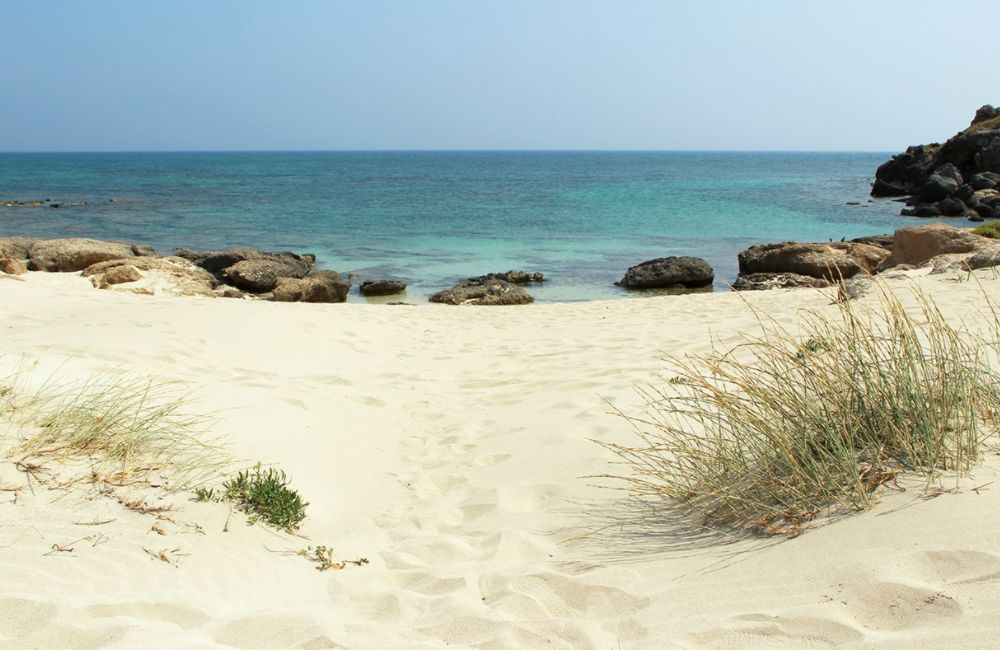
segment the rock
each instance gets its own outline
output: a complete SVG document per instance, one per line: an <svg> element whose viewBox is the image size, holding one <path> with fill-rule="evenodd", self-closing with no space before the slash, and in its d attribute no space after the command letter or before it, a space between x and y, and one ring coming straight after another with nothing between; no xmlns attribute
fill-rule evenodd
<svg viewBox="0 0 1000 650"><path fill-rule="evenodd" d="M214 287L219 283L214 276L188 260L176 256L158 257L139 256L97 263L83 270L80 275L92 278L93 286L112 285L105 282L105 274L110 273L121 273L113 269L123 266L130 266L143 272L141 282L144 288L167 295L188 296L214 296Z"/></svg>
<svg viewBox="0 0 1000 650"><path fill-rule="evenodd" d="M897 196L913 194L928 178L936 166L935 162L940 149L940 145L922 145L908 148L904 153L896 155L877 169L875 182L872 189L872 196Z"/></svg>
<svg viewBox="0 0 1000 650"><path fill-rule="evenodd" d="M58 239L54 240L37 240L31 248L29 255L29 269L52 272L71 272L80 271L96 263L109 260L134 257L131 244L108 242L89 239Z"/></svg>
<svg viewBox="0 0 1000 650"><path fill-rule="evenodd" d="M187 249L176 249L175 254L191 261L217 276L224 277L227 270L240 262L249 261L266 260L271 262L284 264L288 270L279 273L277 277L287 277L302 278L311 270L315 263L315 256L311 254L300 255L290 252L269 253L246 247L239 247L205 253L200 253Z"/></svg>
<svg viewBox="0 0 1000 650"><path fill-rule="evenodd" d="M895 231L892 255L881 264L880 269L891 268L900 264L921 265L935 257L942 254L969 253L988 246L987 239L965 229L961 229L942 223L932 223L923 225L900 228Z"/></svg>
<svg viewBox="0 0 1000 650"><path fill-rule="evenodd" d="M27 263L22 259L10 257L0 257L0 272L9 275L24 275L27 271Z"/></svg>
<svg viewBox="0 0 1000 650"><path fill-rule="evenodd" d="M714 270L705 260L695 257L683 256L659 258L641 263L628 269L618 285L626 289L678 288L699 288L709 286L714 282Z"/></svg>
<svg viewBox="0 0 1000 650"><path fill-rule="evenodd" d="M213 290L214 296L222 298L244 298L247 294L234 287L227 285L219 285Z"/></svg>
<svg viewBox="0 0 1000 650"><path fill-rule="evenodd" d="M458 284L453 287L434 294L429 298L431 302L455 305L506 305L525 304L533 302L533 297L519 286L498 278L492 278L478 282L466 282Z"/></svg>
<svg viewBox="0 0 1000 650"><path fill-rule="evenodd" d="M767 290L785 288L799 288L803 287L816 288L828 287L831 283L827 280L810 276L791 273L754 273L752 274L739 276L732 285L733 291L761 290Z"/></svg>
<svg viewBox="0 0 1000 650"><path fill-rule="evenodd" d="M137 268L131 265L124 264L122 265L113 267L108 269L103 275L103 282L108 285L114 285L138 281L143 277Z"/></svg>
<svg viewBox="0 0 1000 650"><path fill-rule="evenodd" d="M893 240L893 235L888 233L883 234L861 237L850 240L853 243L858 243L867 244L880 247L891 251Z"/></svg>
<svg viewBox="0 0 1000 650"><path fill-rule="evenodd" d="M973 175L969 183L974 190L979 190L996 189L1000 184L1000 174L989 172L984 172Z"/></svg>
<svg viewBox="0 0 1000 650"><path fill-rule="evenodd" d="M758 273L790 273L825 279L849 278L859 273L874 273L879 265L890 253L884 248L863 243L845 242L811 243L785 242L754 246L742 252L738 256L740 275L748 275Z"/></svg>
<svg viewBox="0 0 1000 650"><path fill-rule="evenodd" d="M1000 172L1000 137L995 137L975 155L974 160L976 169L982 172Z"/></svg>
<svg viewBox="0 0 1000 650"><path fill-rule="evenodd" d="M510 270L502 273L489 273L485 275L469 278L468 282L482 282L492 279L500 279L515 284L539 283L544 281L544 276L541 272L530 273L523 271Z"/></svg>
<svg viewBox="0 0 1000 650"><path fill-rule="evenodd" d="M1000 245L988 246L977 252L963 261L962 268L969 270L1000 266Z"/></svg>
<svg viewBox="0 0 1000 650"><path fill-rule="evenodd" d="M315 272L304 278L281 277L277 279L272 298L274 301L287 302L336 303L345 302L350 288L350 283L342 278L337 272L323 270Z"/></svg>
<svg viewBox="0 0 1000 650"><path fill-rule="evenodd" d="M361 283L359 289L360 293L366 296L385 296L398 294L404 292L407 286L405 282L397 280L369 280Z"/></svg>
<svg viewBox="0 0 1000 650"><path fill-rule="evenodd" d="M975 191L970 184L961 184L955 193L954 198L964 202L965 201L969 201L973 196Z"/></svg>
<svg viewBox="0 0 1000 650"><path fill-rule="evenodd" d="M131 247L132 251L135 256L156 257L157 255L156 251L151 246L140 244L132 244Z"/></svg>
<svg viewBox="0 0 1000 650"><path fill-rule="evenodd" d="M945 216L962 216L965 214L966 208L965 204L960 200L956 198L948 198L941 201L936 205L941 214Z"/></svg>
<svg viewBox="0 0 1000 650"><path fill-rule="evenodd" d="M31 248L36 240L28 238L18 237L0 238L0 257L17 259L22 260L28 260Z"/></svg>
<svg viewBox="0 0 1000 650"><path fill-rule="evenodd" d="M930 203L940 201L951 196L956 193L961 183L953 178L935 173L918 189L917 196L920 201Z"/></svg>
<svg viewBox="0 0 1000 650"><path fill-rule="evenodd" d="M283 254L262 256L242 260L224 269L221 276L226 282L242 290L257 293L267 292L274 289L279 278L287 278L302 279L310 269L298 256L292 257L287 257Z"/></svg>

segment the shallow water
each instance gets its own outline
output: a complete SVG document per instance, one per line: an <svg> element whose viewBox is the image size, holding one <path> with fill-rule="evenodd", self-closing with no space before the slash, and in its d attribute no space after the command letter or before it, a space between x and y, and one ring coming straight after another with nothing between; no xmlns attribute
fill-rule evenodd
<svg viewBox="0 0 1000 650"><path fill-rule="evenodd" d="M0 198L89 203L58 208L0 208L0 235L81 236L147 243L166 253L178 246L206 249L243 245L266 249L316 253L322 267L363 276L404 278L410 283L409 299L418 299L468 276L514 268L544 272L548 281L529 290L541 301L586 300L635 296L614 286L627 267L655 257L684 254L705 257L716 270L716 288L725 288L737 275L737 253L751 244L787 240L836 240L886 232L911 221L898 216L900 204L885 200L869 201L868 192L874 171L889 153L578 152L269 152L243 153L0 154Z"/></svg>

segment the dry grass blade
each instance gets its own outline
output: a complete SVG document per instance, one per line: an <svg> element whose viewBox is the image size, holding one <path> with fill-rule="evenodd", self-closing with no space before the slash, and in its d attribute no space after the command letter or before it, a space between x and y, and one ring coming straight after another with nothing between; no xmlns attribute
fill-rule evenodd
<svg viewBox="0 0 1000 650"><path fill-rule="evenodd" d="M917 292L917 308L908 312L898 298L883 288L873 309L848 301L838 303L839 319L807 312L797 336L758 314L764 333L734 350L668 361L675 377L640 391L649 408L645 416L628 417L640 441L634 446L605 444L630 466L630 474L614 477L625 481L626 488L641 496L666 497L704 518L709 525L768 532L795 532L824 511L848 511L869 508L877 487L894 481L899 472L916 472L930 479L945 471L962 473L979 460L984 433L991 431L1000 410L1000 382L986 359L1000 338L997 322L987 341L948 323L931 300Z"/></svg>

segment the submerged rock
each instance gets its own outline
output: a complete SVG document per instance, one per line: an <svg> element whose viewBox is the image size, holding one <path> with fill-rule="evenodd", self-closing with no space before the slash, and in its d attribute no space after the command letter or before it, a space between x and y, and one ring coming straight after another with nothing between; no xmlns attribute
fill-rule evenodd
<svg viewBox="0 0 1000 650"><path fill-rule="evenodd" d="M453 287L434 294L429 298L431 302L455 305L506 305L527 304L533 302L533 297L519 286L498 278L492 278L481 281L459 283Z"/></svg>
<svg viewBox="0 0 1000 650"><path fill-rule="evenodd" d="M375 297L380 296L394 295L404 292L407 286L405 282L398 280L366 280L360 284L359 290L362 295Z"/></svg>

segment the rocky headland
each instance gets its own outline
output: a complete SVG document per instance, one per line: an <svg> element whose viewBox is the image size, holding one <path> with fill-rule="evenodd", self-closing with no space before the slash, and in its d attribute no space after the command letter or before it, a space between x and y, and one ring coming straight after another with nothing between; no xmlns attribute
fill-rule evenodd
<svg viewBox="0 0 1000 650"><path fill-rule="evenodd" d="M942 144L936 143L909 147L906 151L893 157L877 169L871 193L873 197L905 197L906 207L900 213L905 216L930 217L965 217L973 221L1000 218L1000 109L987 104L978 110L970 126Z"/></svg>

